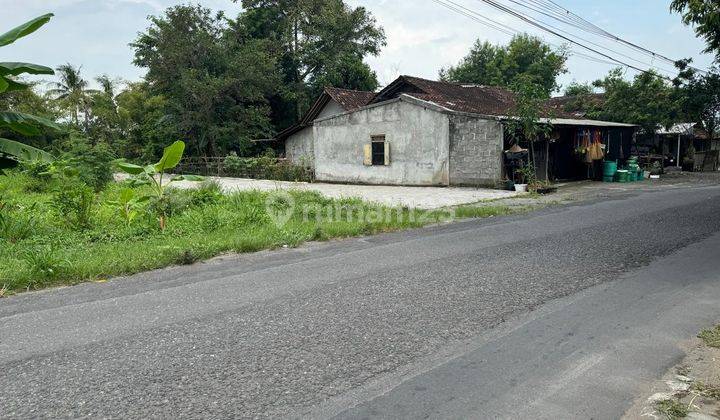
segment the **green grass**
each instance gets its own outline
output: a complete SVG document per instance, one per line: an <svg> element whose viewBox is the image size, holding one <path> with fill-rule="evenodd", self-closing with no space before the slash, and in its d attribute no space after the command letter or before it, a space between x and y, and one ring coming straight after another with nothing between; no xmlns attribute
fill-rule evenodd
<svg viewBox="0 0 720 420"><path fill-rule="evenodd" d="M720 348L720 325L713 328L704 330L697 336L704 341L706 345L711 347Z"/></svg>
<svg viewBox="0 0 720 420"><path fill-rule="evenodd" d="M669 399L663 400L656 403L656 408L658 412L666 416L669 420L673 420L681 418L685 418L689 413L689 409L682 403L676 400Z"/></svg>
<svg viewBox="0 0 720 420"><path fill-rule="evenodd" d="M104 279L179 264L189 264L229 252L250 252L281 247L296 247L304 242L366 235L418 227L446 221L454 217L487 217L507 214L514 211L507 206L463 207L453 210L455 214L444 211L413 211L406 208L390 208L369 204L356 199L329 199L313 192L272 193L256 191L239 192L229 195L220 194L215 186L209 185L197 190L173 191L165 204L168 211L165 230L160 229L157 214L147 207L138 210L137 215L130 223L122 216L120 209L108 203L118 199L125 185L112 183L96 196L88 219L67 216L67 197L82 197L66 193L58 197L56 189L67 185L47 186L24 174L12 172L0 176L0 297L21 291ZM289 209L286 223L276 224L270 213L284 214ZM138 189L135 194L142 195L145 191Z"/></svg>

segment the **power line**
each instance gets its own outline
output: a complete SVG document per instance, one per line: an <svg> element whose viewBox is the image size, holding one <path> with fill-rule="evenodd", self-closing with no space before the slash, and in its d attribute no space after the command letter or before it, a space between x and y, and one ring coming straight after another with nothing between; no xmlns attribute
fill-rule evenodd
<svg viewBox="0 0 720 420"><path fill-rule="evenodd" d="M655 58L674 64L678 61L661 54L624 39L609 32L556 3L552 0L526 0L527 4L516 0L508 0L514 3L562 22L582 30L588 32L604 37L623 44L635 50ZM707 74L707 70L690 66L696 70ZM536 7L541 9L540 11Z"/></svg>
<svg viewBox="0 0 720 420"><path fill-rule="evenodd" d="M610 48L587 39L548 23L535 19L539 23L552 29L558 31L594 46L598 47L617 55L641 64L673 75L677 71L673 70L669 70L644 61ZM522 13L515 9L509 7L507 8L517 13ZM508 0L517 4L522 4L515 0ZM527 7L529 6L525 5L523 6Z"/></svg>
<svg viewBox="0 0 720 420"><path fill-rule="evenodd" d="M477 0L518 18L540 29L553 35L601 56L619 64L643 73L650 73L649 71L624 62L605 53L581 43L550 28L536 21L532 18L507 7L493 0ZM658 76L670 80L669 78L661 75Z"/></svg>
<svg viewBox="0 0 720 420"><path fill-rule="evenodd" d="M500 22L496 21L451 0L431 0L436 3L486 26L497 30L511 36L522 33L521 32ZM618 63L614 61L609 61L573 50L569 50L574 55L595 62L602 64L613 65L617 65ZM555 44L550 43L548 44L556 48L562 48Z"/></svg>

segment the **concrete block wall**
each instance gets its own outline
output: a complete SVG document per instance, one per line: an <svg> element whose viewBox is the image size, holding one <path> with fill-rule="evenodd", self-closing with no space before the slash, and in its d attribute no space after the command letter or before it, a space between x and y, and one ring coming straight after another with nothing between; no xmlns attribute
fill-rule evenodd
<svg viewBox="0 0 720 420"><path fill-rule="evenodd" d="M502 178L502 161L503 129L502 124L498 121L469 116L457 115L449 115L449 131L450 135L449 144L449 180L451 185L482 186L494 187Z"/></svg>

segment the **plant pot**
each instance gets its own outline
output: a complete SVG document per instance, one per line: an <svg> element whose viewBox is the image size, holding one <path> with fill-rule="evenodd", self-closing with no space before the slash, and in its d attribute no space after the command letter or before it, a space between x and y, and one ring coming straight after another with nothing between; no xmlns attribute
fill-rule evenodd
<svg viewBox="0 0 720 420"><path fill-rule="evenodd" d="M516 192L527 192L527 184L515 184L514 187Z"/></svg>

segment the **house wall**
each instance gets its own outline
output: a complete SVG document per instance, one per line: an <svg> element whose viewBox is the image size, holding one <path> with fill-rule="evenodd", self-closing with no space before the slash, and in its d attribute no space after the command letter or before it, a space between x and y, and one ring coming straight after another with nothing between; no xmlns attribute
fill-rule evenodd
<svg viewBox="0 0 720 420"><path fill-rule="evenodd" d="M331 99L325 106L322 110L318 115L316 119L323 119L331 116L338 115L347 111L339 104L335 101Z"/></svg>
<svg viewBox="0 0 720 420"><path fill-rule="evenodd" d="M300 165L300 164L314 166L314 146L313 127L310 126L288 137L285 142L285 155L288 160L295 164Z"/></svg>
<svg viewBox="0 0 720 420"><path fill-rule="evenodd" d="M314 138L312 125L288 137L285 142L285 156L293 163L299 165L305 165L314 166ZM318 115L317 119L321 119L340 114L346 111L340 104L333 100L330 100Z"/></svg>
<svg viewBox="0 0 720 420"><path fill-rule="evenodd" d="M494 187L502 178L503 127L501 122L469 116L457 115L449 115L449 180L451 185L490 186Z"/></svg>
<svg viewBox="0 0 720 420"><path fill-rule="evenodd" d="M424 107L402 101L393 101L388 103L321 121L316 121L314 125L315 147L315 167L316 179L322 181L377 184L416 185L448 185L449 124L447 115ZM370 142L373 135L385 135L390 147L390 166L363 166L363 147Z"/></svg>

